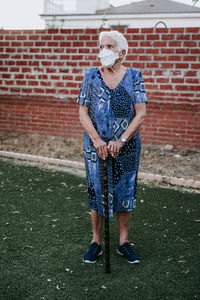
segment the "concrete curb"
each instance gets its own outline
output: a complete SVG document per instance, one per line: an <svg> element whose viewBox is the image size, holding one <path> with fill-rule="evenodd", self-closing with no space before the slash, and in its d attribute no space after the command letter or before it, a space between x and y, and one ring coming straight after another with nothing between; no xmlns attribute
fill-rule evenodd
<svg viewBox="0 0 200 300"><path fill-rule="evenodd" d="M50 165L64 166L67 167L82 170L86 169L84 163L76 161L67 160L51 158L26 154L17 153L13 152L5 151L0 151L0 156L8 158L13 158L19 160L24 160L32 162L43 163ZM164 176L156 174L150 173L139 172L138 174L138 178L143 181L154 182L161 184L167 184L189 188L200 189L200 181L196 181L192 179L178 178L176 177Z"/></svg>

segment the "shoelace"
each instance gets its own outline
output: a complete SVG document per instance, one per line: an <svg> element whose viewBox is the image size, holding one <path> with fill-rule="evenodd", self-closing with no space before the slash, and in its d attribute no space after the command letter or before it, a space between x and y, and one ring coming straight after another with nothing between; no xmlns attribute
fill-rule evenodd
<svg viewBox="0 0 200 300"><path fill-rule="evenodd" d="M93 250L93 254L96 255L97 252L99 247L97 245Z"/></svg>
<svg viewBox="0 0 200 300"><path fill-rule="evenodd" d="M130 254L132 252L133 254L134 251L131 245L127 243L128 244L123 245L125 246L123 247L127 254Z"/></svg>
<svg viewBox="0 0 200 300"><path fill-rule="evenodd" d="M89 253L91 251L93 255L97 255L96 254L98 250L99 246L97 245L93 246L95 245L91 245L91 246L88 250ZM92 248L94 249L91 249Z"/></svg>

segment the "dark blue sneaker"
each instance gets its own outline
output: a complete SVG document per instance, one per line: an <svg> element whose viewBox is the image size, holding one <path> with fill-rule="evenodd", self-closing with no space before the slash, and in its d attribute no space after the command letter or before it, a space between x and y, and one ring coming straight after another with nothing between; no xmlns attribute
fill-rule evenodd
<svg viewBox="0 0 200 300"><path fill-rule="evenodd" d="M102 255L103 252L101 246L99 245L95 242L91 244L88 249L84 255L83 260L86 263L95 263L97 259L98 256Z"/></svg>
<svg viewBox="0 0 200 300"><path fill-rule="evenodd" d="M133 247L127 242L126 243L122 244L124 245L118 246L117 253L124 257L129 263L139 263L140 261L139 262L139 257L137 253L135 251Z"/></svg>

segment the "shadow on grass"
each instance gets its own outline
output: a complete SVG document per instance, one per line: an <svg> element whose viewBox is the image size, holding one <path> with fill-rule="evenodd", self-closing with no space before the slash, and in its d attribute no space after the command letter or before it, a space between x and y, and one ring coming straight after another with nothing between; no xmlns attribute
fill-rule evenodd
<svg viewBox="0 0 200 300"><path fill-rule="evenodd" d="M85 180L62 172L47 171L36 167L27 167L1 161L0 166L0 220L1 236L0 251L1 255L0 290L0 299L15 300L57 299L61 300L68 299L149 299L199 299L198 280L199 259L198 252L198 234L197 227L199 220L199 195L139 184L138 191L137 209L133 212L129 240L134 243L137 251L140 255L141 263L137 265L132 265L123 260L116 252L118 241L118 230L115 218L110 220L111 270L111 275L105 275L104 256L100 258L96 264L90 265L82 263L82 257L91 239L90 213L87 204L87 194Z"/></svg>

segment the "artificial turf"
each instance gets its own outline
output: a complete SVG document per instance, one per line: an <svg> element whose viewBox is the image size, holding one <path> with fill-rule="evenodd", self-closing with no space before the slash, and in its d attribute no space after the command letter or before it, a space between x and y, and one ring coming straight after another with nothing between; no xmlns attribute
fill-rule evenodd
<svg viewBox="0 0 200 300"><path fill-rule="evenodd" d="M91 240L91 234L90 213L87 204L87 194L85 180L63 172L44 170L38 167L22 166L10 162L0 161L0 228L1 232L0 253L0 300L35 300L44 299L53 300L106 299L148 299L199 299L199 246L198 242L199 236L197 227L199 223L199 194L195 194L139 184L138 189L137 209L133 213L131 221L130 241L134 243L141 260L140 264L134 265L129 264L115 252L118 242L118 231L115 217L110 222L111 274L105 274L104 255L100 258L96 264L86 264L82 263L82 257Z"/></svg>

